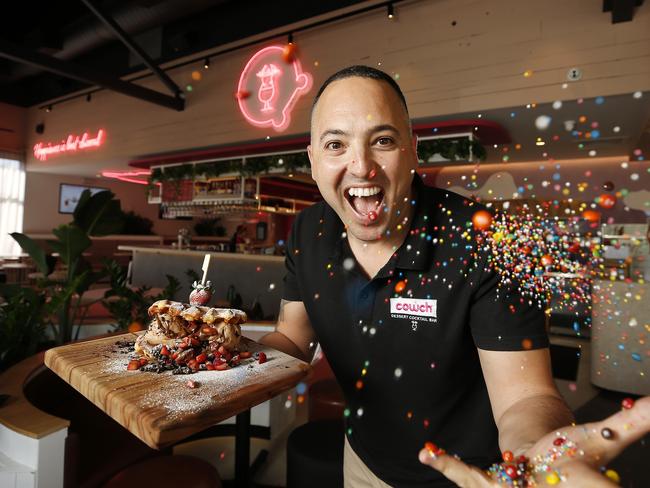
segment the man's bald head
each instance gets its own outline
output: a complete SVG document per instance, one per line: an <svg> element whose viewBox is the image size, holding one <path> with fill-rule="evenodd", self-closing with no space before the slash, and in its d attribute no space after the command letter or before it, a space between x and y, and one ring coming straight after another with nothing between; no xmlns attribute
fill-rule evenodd
<svg viewBox="0 0 650 488"><path fill-rule="evenodd" d="M320 87L314 99L311 110L311 117L313 121L313 115L319 100L326 88L333 82L353 77L357 77L376 80L380 82L385 82L392 88L397 95L404 109L409 128L411 127L410 118L407 105L406 100L399 86L392 77L382 71L375 68L363 65L353 65L340 70L329 77Z"/></svg>

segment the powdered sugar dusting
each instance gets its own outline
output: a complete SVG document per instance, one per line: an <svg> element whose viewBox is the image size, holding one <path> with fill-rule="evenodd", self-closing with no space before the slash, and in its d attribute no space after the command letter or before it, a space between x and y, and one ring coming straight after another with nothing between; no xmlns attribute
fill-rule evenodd
<svg viewBox="0 0 650 488"><path fill-rule="evenodd" d="M163 408L166 412L166 417L171 420L188 414L197 413L209 407L226 402L231 395L244 385L250 385L256 383L256 377L261 377L276 366L276 351L270 351L263 346L252 341L246 341L248 350L253 353L263 351L267 353L267 362L261 364L253 357L241 361L240 365L223 371L200 371L189 374L180 374L174 375L170 370L161 373L134 371L128 371L127 366L131 356L137 357L124 349L110 345L102 350L98 350L98 354L106 357L99 371L106 374L131 375L149 375L154 380L162 380L161 387L154 391L150 391L138 401L138 407L143 408ZM191 388L187 385L188 379L196 382L196 388Z"/></svg>

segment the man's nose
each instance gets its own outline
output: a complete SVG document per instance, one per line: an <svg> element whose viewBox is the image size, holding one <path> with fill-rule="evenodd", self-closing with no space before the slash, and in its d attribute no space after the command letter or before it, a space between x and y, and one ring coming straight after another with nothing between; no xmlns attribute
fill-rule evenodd
<svg viewBox="0 0 650 488"><path fill-rule="evenodd" d="M369 148L364 146L356 149L353 154L352 158L348 164L348 172L354 176L363 179L371 179L376 172L376 166L377 164L373 157L372 153Z"/></svg>

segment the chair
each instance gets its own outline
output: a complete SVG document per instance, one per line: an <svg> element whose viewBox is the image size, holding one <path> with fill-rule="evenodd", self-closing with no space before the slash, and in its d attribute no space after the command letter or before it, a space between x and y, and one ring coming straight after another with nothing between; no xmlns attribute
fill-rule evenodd
<svg viewBox="0 0 650 488"><path fill-rule="evenodd" d="M298 488L308 486L312 488L331 488L343 486L343 463L344 431L343 412L345 405L343 394L325 357L322 355L313 365L312 383L309 388L308 401L308 422L294 429L289 436L287 444L287 488Z"/></svg>
<svg viewBox="0 0 650 488"><path fill-rule="evenodd" d="M343 486L344 424L342 418L311 421L293 430L289 436L287 443L287 488L334 488Z"/></svg>
<svg viewBox="0 0 650 488"><path fill-rule="evenodd" d="M206 461L195 457L179 455L164 455L147 459L126 467L116 474L105 484L102 488L128 488L148 486L164 488L166 487L201 488L219 488L223 486L216 468Z"/></svg>

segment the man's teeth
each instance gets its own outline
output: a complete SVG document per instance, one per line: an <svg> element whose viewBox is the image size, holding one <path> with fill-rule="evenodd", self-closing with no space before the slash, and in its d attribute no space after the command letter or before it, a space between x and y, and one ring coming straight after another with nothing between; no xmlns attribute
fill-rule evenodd
<svg viewBox="0 0 650 488"><path fill-rule="evenodd" d="M348 190L350 196L361 197L373 196L381 192L381 188L379 187L361 188L357 187L353 187Z"/></svg>

